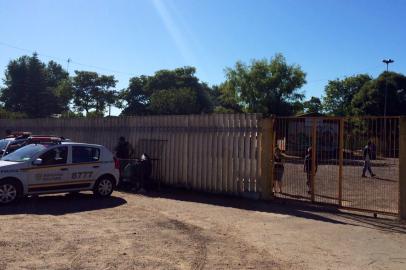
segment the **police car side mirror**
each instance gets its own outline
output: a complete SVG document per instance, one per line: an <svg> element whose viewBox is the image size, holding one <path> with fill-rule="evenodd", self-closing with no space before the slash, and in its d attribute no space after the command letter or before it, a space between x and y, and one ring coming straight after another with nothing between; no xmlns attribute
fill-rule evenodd
<svg viewBox="0 0 406 270"><path fill-rule="evenodd" d="M33 161L33 165L41 165L43 161L41 158L37 158L37 159Z"/></svg>

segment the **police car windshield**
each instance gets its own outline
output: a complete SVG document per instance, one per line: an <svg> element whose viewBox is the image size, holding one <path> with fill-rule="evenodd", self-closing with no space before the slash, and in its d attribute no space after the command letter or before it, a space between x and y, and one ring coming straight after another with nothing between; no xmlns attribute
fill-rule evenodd
<svg viewBox="0 0 406 270"><path fill-rule="evenodd" d="M34 155L43 150L47 148L47 146L46 145L36 144L32 144L25 146L17 150L12 153L5 156L0 160L2 160L6 161L23 162L30 160Z"/></svg>
<svg viewBox="0 0 406 270"><path fill-rule="evenodd" d="M0 139L0 150L4 150L5 149L7 145L10 141L2 139L1 141Z"/></svg>

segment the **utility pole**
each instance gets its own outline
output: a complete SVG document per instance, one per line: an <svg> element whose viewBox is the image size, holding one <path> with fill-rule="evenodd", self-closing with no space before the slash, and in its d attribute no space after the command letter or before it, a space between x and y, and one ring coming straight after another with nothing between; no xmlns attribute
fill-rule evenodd
<svg viewBox="0 0 406 270"><path fill-rule="evenodd" d="M67 71L69 74L69 65L71 61L71 60L69 57L67 60Z"/></svg>

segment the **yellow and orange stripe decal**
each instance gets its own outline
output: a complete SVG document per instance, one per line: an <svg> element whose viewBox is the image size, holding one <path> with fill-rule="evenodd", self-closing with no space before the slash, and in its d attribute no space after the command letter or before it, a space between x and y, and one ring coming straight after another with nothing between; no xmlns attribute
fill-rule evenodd
<svg viewBox="0 0 406 270"><path fill-rule="evenodd" d="M51 187L55 186L56 187L61 185L72 184L84 184L88 183L90 184L94 182L94 180L77 180L75 181L70 181L56 182L52 182L37 184L32 184L28 185L28 188L45 187Z"/></svg>

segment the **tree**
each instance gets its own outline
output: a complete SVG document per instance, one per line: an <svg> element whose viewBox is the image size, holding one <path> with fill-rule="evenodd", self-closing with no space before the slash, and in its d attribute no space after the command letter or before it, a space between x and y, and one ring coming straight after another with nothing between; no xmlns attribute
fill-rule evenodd
<svg viewBox="0 0 406 270"><path fill-rule="evenodd" d="M241 62L237 62L234 68L226 68L226 74L227 80L222 86L221 90L223 98L231 102L235 102L235 106L241 106L245 112L254 113L262 113L266 115L290 115L294 113L296 104L303 99L304 95L298 91L305 83L305 74L298 65L288 65L282 54L276 54L270 61L266 60L254 60L248 65Z"/></svg>
<svg viewBox="0 0 406 270"><path fill-rule="evenodd" d="M179 88L181 89L167 90L162 90L155 93L151 95L149 109L156 114L195 114L199 113L197 101L196 92L189 88Z"/></svg>
<svg viewBox="0 0 406 270"><path fill-rule="evenodd" d="M55 95L56 95L58 104L57 105L59 109L57 110L61 112L69 112L70 110L70 104L73 97L73 90L72 81L68 78L67 78L60 81L53 90Z"/></svg>
<svg viewBox="0 0 406 270"><path fill-rule="evenodd" d="M138 77L131 77L129 87L122 93L122 99L125 101L126 105L122 113L125 115L162 114L193 114L211 112L213 107L210 93L210 89L208 85L199 81L195 75L196 69L192 67L184 67L171 70L159 70L152 76L147 76L143 75Z"/></svg>
<svg viewBox="0 0 406 270"><path fill-rule="evenodd" d="M129 87L121 93L121 99L127 104L122 106L124 115L141 115L148 114L148 107L150 94L147 92L146 88L148 84L149 78L150 77L142 75L143 76L130 78Z"/></svg>
<svg viewBox="0 0 406 270"><path fill-rule="evenodd" d="M5 72L5 77L4 82L5 86L2 90L0 100L4 103L4 107L7 111L21 113L33 118L40 117L46 117L56 113L60 113L67 108L66 101L60 102L58 94L61 93L61 89L57 89L60 83L68 78L67 73L63 70L61 66L51 61L47 66L38 59L38 55L35 53L31 56L23 56L15 60L10 61Z"/></svg>
<svg viewBox="0 0 406 270"><path fill-rule="evenodd" d="M96 114L102 115L106 109L107 105L111 104L111 101L115 94L109 92L116 91L112 89L116 86L116 81L113 76L100 75L96 72L84 71L75 71L75 76L73 79L73 100L75 108L80 112L85 111L87 115L91 110L95 110Z"/></svg>
<svg viewBox="0 0 406 270"><path fill-rule="evenodd" d="M120 96L120 92L115 90L110 90L112 91L107 91L105 94L105 98L106 106L107 106L109 111L108 114L110 117L111 115L111 106L115 106L120 107L121 105Z"/></svg>
<svg viewBox="0 0 406 270"><path fill-rule="evenodd" d="M48 86L53 87L57 87L60 82L65 81L69 79L69 73L63 69L61 65L53 61L49 61L46 68L47 70L47 76Z"/></svg>
<svg viewBox="0 0 406 270"><path fill-rule="evenodd" d="M311 98L303 103L303 108L306 110L303 112L308 113L321 113L322 109L322 106L321 101L319 98L312 96Z"/></svg>
<svg viewBox="0 0 406 270"><path fill-rule="evenodd" d="M239 98L234 90L229 83L225 82L226 83L223 83L219 86L213 87L212 94L213 92L212 97L215 103L215 107L214 111L218 113L239 113L243 112L243 108L242 106Z"/></svg>
<svg viewBox="0 0 406 270"><path fill-rule="evenodd" d="M354 95L352 102L353 111L357 115L373 115L380 116L384 115L386 83L387 80L387 111L386 115L406 115L406 76L393 72L383 72L379 77L364 84L360 91Z"/></svg>
<svg viewBox="0 0 406 270"><path fill-rule="evenodd" d="M325 93L326 95L323 99L323 107L326 111L329 114L337 116L347 116L353 114L352 100L353 98L367 82L371 81L372 79L369 75L365 74L359 74L359 75L348 77L342 80L338 79L329 81L325 89Z"/></svg>

